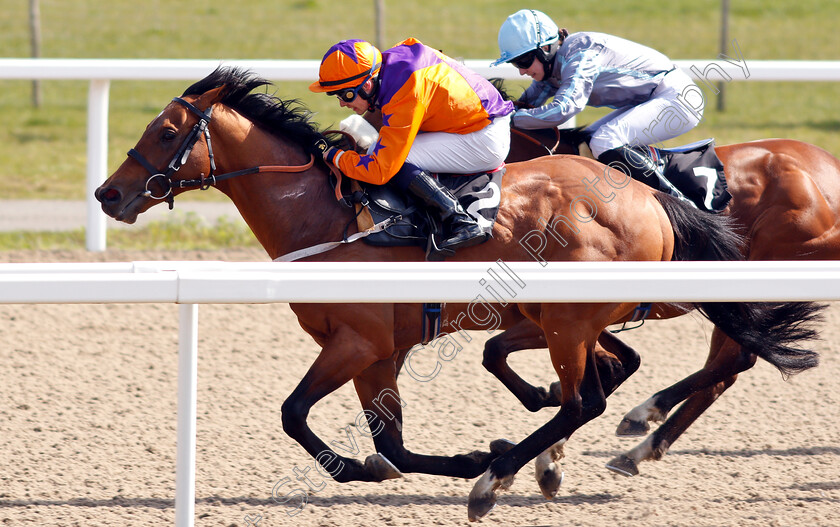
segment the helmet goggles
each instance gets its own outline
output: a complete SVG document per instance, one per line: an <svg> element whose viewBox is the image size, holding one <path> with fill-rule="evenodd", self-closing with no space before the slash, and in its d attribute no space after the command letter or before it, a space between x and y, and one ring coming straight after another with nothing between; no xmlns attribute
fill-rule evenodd
<svg viewBox="0 0 840 527"><path fill-rule="evenodd" d="M534 61L537 56L537 50L532 50L507 61L517 68L522 69L526 69L530 68Z"/></svg>
<svg viewBox="0 0 840 527"><path fill-rule="evenodd" d="M364 86L365 82L363 82L354 88L346 88L339 90L326 92L327 95L332 96L336 96L341 100L346 103L352 103L356 98L358 96L361 89ZM362 97L365 98L364 93L362 93Z"/></svg>

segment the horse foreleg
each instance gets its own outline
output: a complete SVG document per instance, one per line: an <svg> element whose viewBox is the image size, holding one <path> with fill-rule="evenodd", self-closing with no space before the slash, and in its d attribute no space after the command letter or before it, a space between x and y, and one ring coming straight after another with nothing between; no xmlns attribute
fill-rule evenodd
<svg viewBox="0 0 840 527"><path fill-rule="evenodd" d="M545 407L559 405L559 399L543 387L535 387L523 379L511 369L507 362L507 357L512 353L523 350L547 348L544 332L537 324L528 319L524 319L502 333L488 340L485 344L482 365L491 373L531 412L535 412Z"/></svg>
<svg viewBox="0 0 840 527"><path fill-rule="evenodd" d="M378 454L392 463L395 468L402 472L414 472L464 478L474 478L482 473L493 459L513 445L500 439L491 443L490 452L479 451L450 457L415 454L405 448L402 435L402 409L405 404L400 397L396 381L397 361L389 359L380 361L370 366L354 379L355 388L363 408L368 425L363 433L373 438Z"/></svg>
<svg viewBox="0 0 840 527"><path fill-rule="evenodd" d="M649 421L662 421L674 406L685 400L686 402L649 437L634 449L613 459L607 464L607 468L623 475L629 476L638 474L638 463L645 460L659 460L671 445L737 378L737 374L755 365L756 356L744 350L716 327L713 332L710 354L703 368L668 388L657 393L647 401L625 415L616 432L620 436L643 435L649 430Z"/></svg>
<svg viewBox="0 0 840 527"><path fill-rule="evenodd" d="M383 359L374 345L362 338L360 334L344 325L340 325L328 338L321 352L298 385L284 402L281 408L283 430L295 440L338 482L359 481L378 481L400 476L399 472L386 470L380 460L371 457L364 465L355 459L342 456L337 453L312 432L307 423L307 417L313 405L361 373L370 365ZM359 449L349 426L344 429L347 435L346 441L332 441L333 445L351 454L359 454ZM386 356L393 352L388 351Z"/></svg>
<svg viewBox="0 0 840 527"><path fill-rule="evenodd" d="M581 317L578 324L570 326L570 330L562 333L545 331L553 366L560 380L561 409L553 418L510 450L493 461L488 469L475 485L469 496L468 517L472 521L484 516L494 508L496 501L496 491L508 488L512 483L513 477L525 464L553 447L557 448L581 426L602 413L606 406L606 397L602 388L593 351L599 330L585 327L581 320L597 321L597 316ZM551 316L555 310L569 318L568 309L577 309L577 307L555 307L543 308L542 321L545 327L559 327L551 322L562 317ZM554 496L556 490L542 488L544 496ZM559 459L561 452L555 452L554 460ZM558 484L561 478L550 478Z"/></svg>
<svg viewBox="0 0 840 527"><path fill-rule="evenodd" d="M617 428L616 434L620 436L644 436L649 430L649 422L660 422L664 420L672 408L696 393L714 385L753 366L756 359L755 355L745 351L738 345L715 327L713 331L709 355L703 368L671 386L655 394L649 399L626 414Z"/></svg>

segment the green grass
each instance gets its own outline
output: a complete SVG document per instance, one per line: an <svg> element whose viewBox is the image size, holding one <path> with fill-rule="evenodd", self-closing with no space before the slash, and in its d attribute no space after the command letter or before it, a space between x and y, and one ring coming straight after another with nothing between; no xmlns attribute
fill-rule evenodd
<svg viewBox="0 0 840 527"><path fill-rule="evenodd" d="M108 233L108 248L119 250L142 250L152 248L164 250L206 250L251 247L259 247L258 242L244 222L239 219L220 218L213 224L209 224L193 213L188 213L171 219L151 222L147 227L132 229L110 229ZM81 228L76 230L61 232L0 232L0 251L19 250L52 250L83 249L85 245L85 230Z"/></svg>
<svg viewBox="0 0 840 527"><path fill-rule="evenodd" d="M41 0L42 57L72 58L318 59L335 40L354 37L375 40L373 1L338 3L322 0L274 0L178 2L147 0L140 9L135 1ZM43 107L31 107L31 81L0 81L0 196L10 199L85 199L87 82L77 81L43 81ZM722 144L775 136L790 137L812 142L840 156L840 106L837 83L744 83L728 84L726 112L716 112L714 95L707 98L707 111L700 126L671 145L713 135ZM666 3L643 0L597 2L541 2L540 7L570 31L593 30L617 34L657 48L675 59L712 59L718 55L719 0L677 0ZM840 59L840 35L835 26L840 17L840 3L835 0L732 0L729 37L737 40L746 61L765 59ZM490 58L497 56L496 33L505 16L524 6L520 1L495 0L477 1L428 0L421 2L386 2L385 42L388 46L412 35L458 58ZM149 122L173 96L181 93L189 82L117 81L111 83L108 170L116 169ZM29 53L27 2L6 2L0 13L0 55L25 58ZM287 82L277 87L279 96L299 99L316 113L316 121L326 128L346 116L332 98L309 93L304 82ZM588 108L578 119L579 125L594 121L604 112ZM197 200L227 199L217 193L189 193L183 198Z"/></svg>

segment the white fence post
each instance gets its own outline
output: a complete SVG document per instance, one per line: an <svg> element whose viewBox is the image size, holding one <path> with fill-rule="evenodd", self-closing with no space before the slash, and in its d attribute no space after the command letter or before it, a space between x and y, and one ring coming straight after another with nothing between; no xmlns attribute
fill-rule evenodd
<svg viewBox="0 0 840 527"><path fill-rule="evenodd" d="M86 247L88 251L97 252L105 251L106 246L106 216L101 210L98 203L93 197L94 191L105 181L107 172L109 89L110 81L106 79L93 79L90 83L88 101L87 146L86 200L87 204L87 218Z"/></svg>
<svg viewBox="0 0 840 527"><path fill-rule="evenodd" d="M180 304L179 309L179 341L177 387L178 392L177 401L176 481L175 514L175 527L192 527L194 523L195 495L196 437L197 364L198 318L198 304Z"/></svg>

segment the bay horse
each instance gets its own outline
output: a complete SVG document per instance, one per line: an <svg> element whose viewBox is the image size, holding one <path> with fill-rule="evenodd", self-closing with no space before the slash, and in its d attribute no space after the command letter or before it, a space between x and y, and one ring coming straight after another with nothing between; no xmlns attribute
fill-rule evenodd
<svg viewBox="0 0 840 527"><path fill-rule="evenodd" d="M724 164L731 201L723 212L735 222L735 227L746 239L744 254L750 260L840 260L840 160L817 146L790 139L764 139L745 143L717 146L715 150ZM639 462L661 459L670 447L715 400L736 381L738 374L751 368L756 363L756 355L740 346L716 327L712 334L709 356L700 370L656 394L626 414L615 432L620 436L645 436L650 430L649 422L664 422L638 446L608 462L606 468L626 476L637 475ZM544 335L532 321L524 320L486 342L483 364L531 411L560 404L552 390L530 385L509 368L506 357L516 351L546 347ZM547 155L579 154L579 145L588 143L588 132L578 129L513 130L509 162L521 161ZM604 389L610 392L639 367L639 356L612 335L604 333L595 352L602 369L612 374ZM650 315L652 319L670 318L687 312L672 305L653 304ZM682 405L668 418L669 411L684 400Z"/></svg>
<svg viewBox="0 0 840 527"><path fill-rule="evenodd" d="M601 330L634 310L634 303L568 304L508 304L500 313L499 327L509 327L528 318L545 330L554 368L562 386L560 412L546 425L515 446L491 444L491 450L447 457L416 454L404 448L397 375L409 350L421 341L420 304L290 304L302 328L322 347L319 355L281 407L282 428L338 481L381 481L410 471L472 479L483 473L470 500L470 518L482 517L493 505L496 490L505 486L523 465L570 435L575 430L604 411L606 402L592 352ZM353 228L354 211L339 204L327 184L328 168L307 153L307 146L321 136L300 104L253 91L270 83L237 68L219 68L172 100L149 125L122 165L94 192L106 215L130 224L143 212L192 188L214 186L231 199L271 259L327 241L339 240ZM541 254L551 261L665 261L673 259L740 259L740 237L730 229L726 217L706 215L632 180L612 200L584 211L575 208L590 182L602 174L603 166L593 161L570 155L510 164L504 176L501 203L490 241L458 252L452 259L464 261L531 261L534 257L519 241L537 232L544 242ZM794 329L820 310L811 303L792 303L782 318L760 304L701 303L701 311L737 341L782 368L807 368L816 365L816 353L794 346L793 341L814 335ZM378 453L361 462L339 455L311 431L306 420L315 403L352 379ZM356 243L304 258L308 261L423 261L425 255L419 247L377 247ZM460 329L488 329L468 315L469 304L446 305L445 318L461 321ZM585 219L578 226L569 216Z"/></svg>

